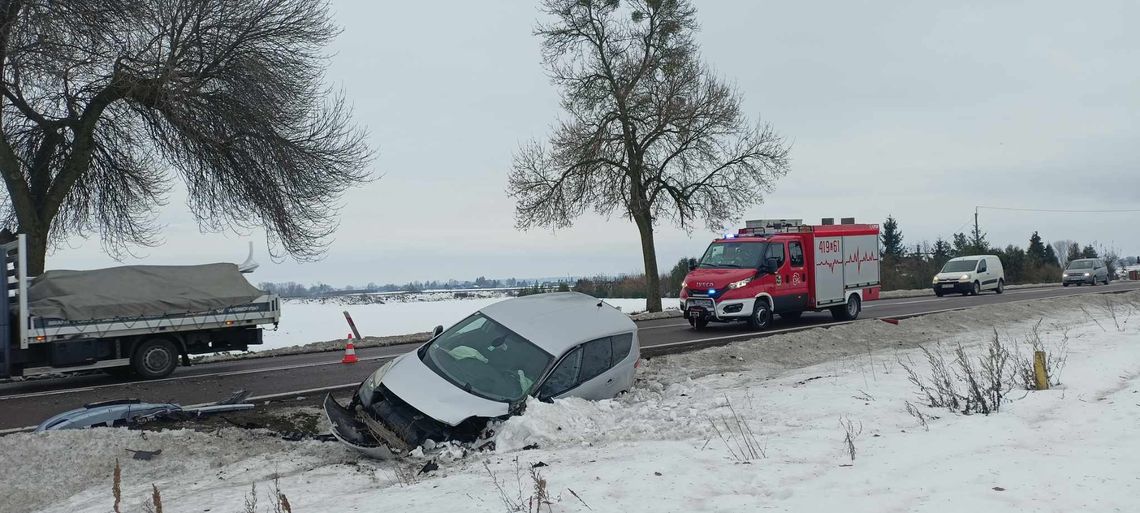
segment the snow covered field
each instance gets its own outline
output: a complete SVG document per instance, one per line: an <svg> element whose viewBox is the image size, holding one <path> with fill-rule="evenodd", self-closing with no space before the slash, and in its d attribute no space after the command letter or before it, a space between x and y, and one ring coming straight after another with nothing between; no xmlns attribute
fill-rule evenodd
<svg viewBox="0 0 1140 513"><path fill-rule="evenodd" d="M117 457L123 463L123 511L140 511L154 484L161 490L164 512L240 512L252 484L257 484L260 511L271 511L267 494L275 473L294 511L504 512L533 500L536 488L531 469L544 481L551 512L841 511L848 512L918 511L922 512L1135 511L1140 491L1140 439L1134 436L1140 412L1140 293L1112 296L1111 312L1101 296L1024 302L902 320L898 326L869 320L655 359L642 365L634 391L615 400L596 402L576 400L529 404L527 413L500 426L496 452L438 459L439 469L427 475L414 474L427 461L381 462L362 459L333 443L289 443L252 431L142 433L116 429L0 437L0 467L9 469L0 485L0 512L103 512L111 510L111 470ZM918 345L943 353L960 344L972 355L982 354L995 328L1009 346L1023 340L1041 318L1040 337L1054 356L1066 345L1067 363L1055 377L1062 384L1049 391L1010 390L997 414L967 416L924 406L897 361L912 359L921 375L928 372ZM153 461L134 461L124 449L164 450ZM925 417L925 425L907 411L908 401Z"/></svg>
<svg viewBox="0 0 1140 513"><path fill-rule="evenodd" d="M313 342L343 339L350 331L342 312L349 311L362 335L378 337L428 332L437 325L449 327L479 309L508 298L502 295L481 298L394 302L357 305L351 304L347 305L332 301L323 303L314 301L286 300L282 306L282 318L277 331L268 330L264 331L264 343L254 350L263 350L302 345ZM645 299L605 299L606 302L629 313L645 310ZM677 307L677 299L663 299L663 305Z"/></svg>

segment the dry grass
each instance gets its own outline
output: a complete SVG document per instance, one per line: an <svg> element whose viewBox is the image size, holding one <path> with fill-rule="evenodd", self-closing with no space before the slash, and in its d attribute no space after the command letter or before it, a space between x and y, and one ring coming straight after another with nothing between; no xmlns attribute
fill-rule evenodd
<svg viewBox="0 0 1140 513"><path fill-rule="evenodd" d="M514 467L514 481L513 492L508 490L509 479L502 479L492 470L488 461L483 461L483 466L491 479L494 487L505 509L509 513L523 512L528 513L540 513L544 511L552 513L552 506L557 500L550 495L547 481L538 470L538 466L531 466L528 473L524 473L517 456L513 459ZM570 493L590 509L575 492ZM524 485L524 477L529 480L529 485Z"/></svg>
<svg viewBox="0 0 1140 513"><path fill-rule="evenodd" d="M740 416L730 401L726 395L725 399L731 415L720 418L719 426L717 420L710 417L708 422L712 425L715 435L720 438L734 460L741 462L747 462L767 457L766 453L747 421Z"/></svg>
<svg viewBox="0 0 1140 513"><path fill-rule="evenodd" d="M113 509L114 513L121 513L120 507L121 503L121 467L118 459L116 459L112 478L112 492L114 500Z"/></svg>
<svg viewBox="0 0 1140 513"><path fill-rule="evenodd" d="M401 486L410 486L417 483L417 471L412 465L397 461L393 467L392 471L396 481Z"/></svg>
<svg viewBox="0 0 1140 513"><path fill-rule="evenodd" d="M856 447L855 442L861 435L863 430L863 426L861 422L857 425L848 417L840 417L839 423L845 434L844 443L845 451L848 455L852 464L853 464L856 458Z"/></svg>
<svg viewBox="0 0 1140 513"><path fill-rule="evenodd" d="M265 513L292 513L292 507L286 495L281 491L278 477L275 473L272 483L273 488L269 495L271 505L265 509ZM112 477L112 494L114 498L113 511L117 513L122 513L122 472L120 462L116 459ZM160 490L157 485L152 483L151 494L141 505L142 513L163 513L163 502ZM256 483L251 483L250 491L244 498L242 513L258 513L258 495Z"/></svg>
<svg viewBox="0 0 1140 513"><path fill-rule="evenodd" d="M928 379L921 377L915 369L914 361L899 359L899 363L908 375L908 380L918 388L918 394L931 407L943 407L962 414L980 413L987 415L998 411L1005 396L1012 388L1014 368L1012 353L995 330L984 355L976 359L971 359L960 342L953 352L953 359L948 362L945 354L939 351L931 351L924 347L921 348L929 363L931 375Z"/></svg>

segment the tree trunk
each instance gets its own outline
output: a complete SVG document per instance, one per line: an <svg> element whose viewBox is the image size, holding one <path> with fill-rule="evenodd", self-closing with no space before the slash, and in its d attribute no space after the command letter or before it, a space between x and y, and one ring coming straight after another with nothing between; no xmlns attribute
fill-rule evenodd
<svg viewBox="0 0 1140 513"><path fill-rule="evenodd" d="M45 269L48 237L47 229L38 229L35 227L25 227L21 224L19 232L26 235L26 244L27 276L34 277L43 273Z"/></svg>
<svg viewBox="0 0 1140 513"><path fill-rule="evenodd" d="M640 233L645 268L647 303L646 301L647 312L658 312L662 311L660 284L660 277L656 257L652 219L649 213L637 214L633 216Z"/></svg>

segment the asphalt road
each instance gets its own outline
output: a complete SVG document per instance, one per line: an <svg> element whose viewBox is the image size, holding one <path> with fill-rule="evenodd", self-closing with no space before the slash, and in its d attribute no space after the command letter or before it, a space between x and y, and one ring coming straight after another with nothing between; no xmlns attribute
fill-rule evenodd
<svg viewBox="0 0 1140 513"><path fill-rule="evenodd" d="M0 384L0 431L34 425L55 414L93 402L134 397L149 402L172 402L184 405L208 403L228 397L234 390L248 390L257 399L321 395L327 390L345 388L359 383L377 367L379 362L413 349L415 344L357 350L360 364L341 365L339 351L220 362L180 368L172 377L160 380L123 382L105 375L89 375ZM795 321L777 320L769 330L759 333L748 330L743 323L714 324L699 332L692 330L684 319L674 318L638 322L643 354L651 355L719 344L835 323L828 313L809 313ZM998 303L1080 294L1115 292L1140 289L1138 282L1119 282L1108 286L1092 287L1056 287L1010 290L1001 295L989 293L973 297L960 296L907 298L875 301L866 303L861 318L886 318L911 316Z"/></svg>

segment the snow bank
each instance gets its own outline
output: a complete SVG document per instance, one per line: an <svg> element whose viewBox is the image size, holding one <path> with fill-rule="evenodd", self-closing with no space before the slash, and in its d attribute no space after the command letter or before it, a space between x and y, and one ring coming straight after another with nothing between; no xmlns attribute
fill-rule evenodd
<svg viewBox="0 0 1140 513"><path fill-rule="evenodd" d="M152 463L124 459L125 511L138 511L153 481L162 491L165 512L236 511L254 481L262 491L275 471L295 511L504 512L506 502L526 502L535 487L528 474L532 464L546 481L554 512L774 511L1132 511L1140 484L1140 441L1131 435L1140 419L1140 311L1122 304L1140 305L1140 293L1026 302L904 320L898 326L871 320L644 361L632 392L610 401L529 402L527 412L498 426L497 451L439 463L442 468L429 475L415 475L424 460L397 463L365 461L333 444L279 442L256 432L224 430L216 434L176 432L143 434L117 430L0 437L0 465L25 469L0 486L1 511L100 512L110 509L110 471L114 458L128 458L123 449L165 449ZM1042 392L1012 391L998 414L963 416L941 409L919 407L930 419L925 427L906 412L906 402L920 403L896 359L910 357L921 362L916 345L946 349L959 343L976 353L997 328L1007 339L1019 339L1042 317L1042 337L1050 348L1067 336L1068 358L1058 389ZM746 437L726 431L725 425L746 425L762 458L741 458ZM851 422L856 456L851 458L840 419ZM1117 320L1110 319L1104 301L1116 305Z"/></svg>

